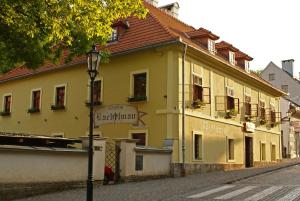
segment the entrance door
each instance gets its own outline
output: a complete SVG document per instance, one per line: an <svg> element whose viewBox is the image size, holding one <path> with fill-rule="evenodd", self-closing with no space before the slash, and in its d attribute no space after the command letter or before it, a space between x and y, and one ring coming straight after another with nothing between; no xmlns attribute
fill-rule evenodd
<svg viewBox="0 0 300 201"><path fill-rule="evenodd" d="M245 166L248 167L252 167L253 165L253 138L249 137L245 137Z"/></svg>

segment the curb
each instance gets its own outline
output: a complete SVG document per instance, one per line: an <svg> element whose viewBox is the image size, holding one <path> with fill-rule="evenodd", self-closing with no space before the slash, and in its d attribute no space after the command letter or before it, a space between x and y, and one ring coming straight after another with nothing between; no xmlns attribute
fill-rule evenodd
<svg viewBox="0 0 300 201"><path fill-rule="evenodd" d="M282 166L277 167L270 169L268 169L264 171L252 174L253 175L249 175L242 177L236 179L230 180L224 183L225 184L231 184L236 182L239 181L253 177L268 173L276 171L282 169L287 168L298 165L300 164L300 162L295 162L297 163L294 163Z"/></svg>

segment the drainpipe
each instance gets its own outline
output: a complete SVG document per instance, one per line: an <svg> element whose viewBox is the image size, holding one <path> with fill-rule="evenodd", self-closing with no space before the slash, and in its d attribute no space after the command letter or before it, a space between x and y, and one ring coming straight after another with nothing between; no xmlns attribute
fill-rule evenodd
<svg viewBox="0 0 300 201"><path fill-rule="evenodd" d="M184 177L185 175L185 63L187 47L187 44L184 44L184 47L182 57L182 157L181 172L181 176Z"/></svg>

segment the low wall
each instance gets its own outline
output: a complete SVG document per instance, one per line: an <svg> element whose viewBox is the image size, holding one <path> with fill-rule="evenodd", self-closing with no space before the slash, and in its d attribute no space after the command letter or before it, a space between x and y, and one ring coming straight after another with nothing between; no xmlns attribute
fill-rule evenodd
<svg viewBox="0 0 300 201"><path fill-rule="evenodd" d="M145 148L139 147L135 147L136 156L140 156L144 159L143 160L142 170L136 170L135 173L136 176L151 176L166 175L170 175L171 152L170 150L154 149Z"/></svg>
<svg viewBox="0 0 300 201"><path fill-rule="evenodd" d="M159 149L147 147L142 147L136 146L137 140L129 139L116 139L121 149L120 156L120 175L122 180L139 180L145 178L155 178L165 176L170 176L170 168L172 151L167 149Z"/></svg>
<svg viewBox="0 0 300 201"><path fill-rule="evenodd" d="M18 146L0 146L0 183L4 184L15 183L32 183L55 182L63 182L84 181L87 177L87 152L83 150L79 150L42 148L37 148Z"/></svg>

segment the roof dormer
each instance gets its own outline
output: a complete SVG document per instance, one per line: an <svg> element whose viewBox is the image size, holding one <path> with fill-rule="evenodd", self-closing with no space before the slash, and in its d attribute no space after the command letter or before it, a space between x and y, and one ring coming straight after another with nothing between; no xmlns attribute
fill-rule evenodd
<svg viewBox="0 0 300 201"><path fill-rule="evenodd" d="M224 41L220 41L222 42L216 44L216 48L219 55L220 56L224 57L226 59L231 63L229 64L236 65L236 61L235 57L236 57L235 53L239 51L239 50L230 44Z"/></svg>
<svg viewBox="0 0 300 201"><path fill-rule="evenodd" d="M250 72L250 61L254 60L253 59L253 58L246 54L240 51L239 51L237 52L236 53L236 57L237 65L246 71L246 72Z"/></svg>
<svg viewBox="0 0 300 201"><path fill-rule="evenodd" d="M109 43L115 42L119 40L119 38L129 27L130 26L128 20L120 20L118 21L114 23L113 22L112 28L112 32L111 36L109 40Z"/></svg>
<svg viewBox="0 0 300 201"><path fill-rule="evenodd" d="M219 39L219 36L218 36L214 34L210 31L203 28L199 28L198 30L195 30L187 33L188 36L195 41L199 43L204 47L208 49L210 53L215 54L216 52L215 45L215 41Z"/></svg>

